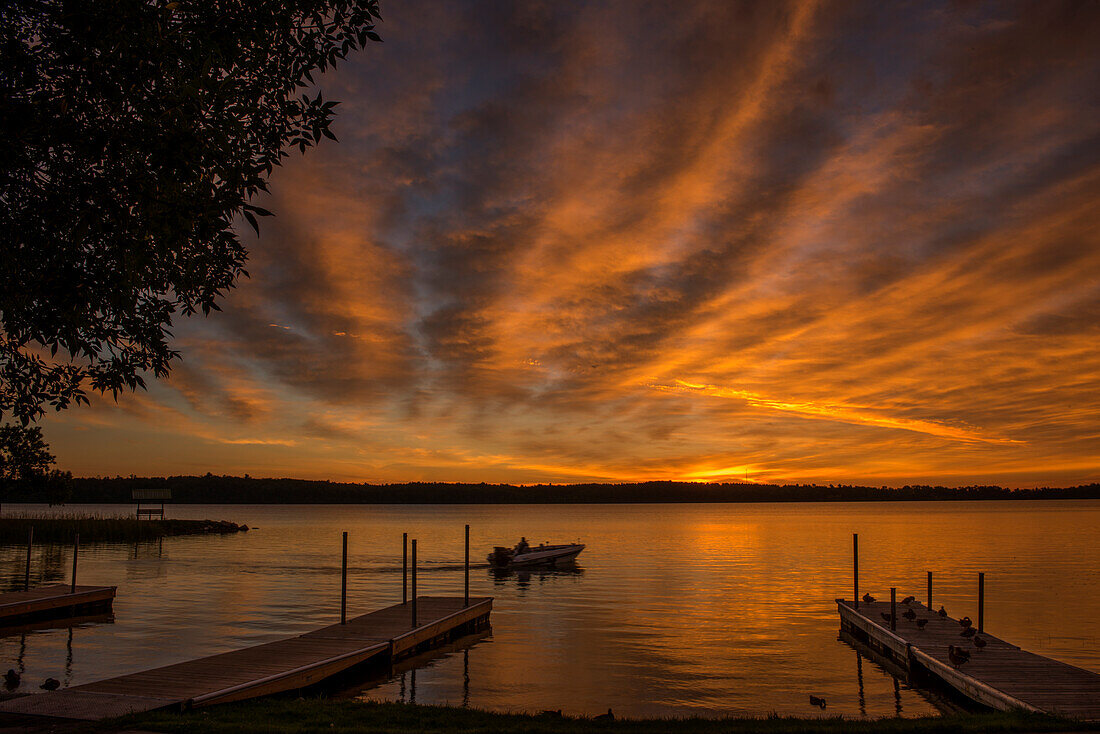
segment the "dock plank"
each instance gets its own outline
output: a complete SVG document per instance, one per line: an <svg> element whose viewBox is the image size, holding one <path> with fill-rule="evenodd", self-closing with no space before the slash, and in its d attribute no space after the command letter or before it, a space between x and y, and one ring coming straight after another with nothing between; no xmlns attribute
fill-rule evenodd
<svg viewBox="0 0 1100 734"><path fill-rule="evenodd" d="M907 606L897 604L896 630L889 630L890 603L886 601L860 602L858 610L849 601L837 600L842 622L865 632L880 646L897 651L899 642L905 646L905 655L976 701L1000 709L1021 708L1090 721L1100 720L1100 674L1030 652L986 632L978 634L987 644L983 650L973 646L972 638L961 636L963 628L955 617L942 617L917 601L908 606L918 617L929 620L923 630L902 615ZM948 649L951 644L970 652L970 660L957 667L950 661Z"/></svg>
<svg viewBox="0 0 1100 734"><path fill-rule="evenodd" d="M488 617L492 607L492 597L472 597L467 607L461 597L418 597L418 626L412 627L410 606L399 604L349 619L346 625L334 624L299 636L188 661L181 662L48 693L32 695L0 702L0 712L89 720L96 720L125 714L175 706L200 706L246 699L309 686L366 661L381 657L389 659L400 649L412 649L477 620Z"/></svg>

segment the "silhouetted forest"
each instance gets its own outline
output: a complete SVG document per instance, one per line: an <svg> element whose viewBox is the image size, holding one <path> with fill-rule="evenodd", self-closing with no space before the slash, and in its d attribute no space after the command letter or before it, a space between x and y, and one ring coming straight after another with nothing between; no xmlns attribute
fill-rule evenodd
<svg viewBox="0 0 1100 734"><path fill-rule="evenodd" d="M171 488L174 503L213 504L319 503L417 504L601 503L877 501L1071 499L1100 499L1100 483L1066 488L1011 489L995 486L946 487L942 486L906 486L897 488L844 485L775 485L736 483L647 482L612 484L550 484L530 485L410 482L389 484L343 483L307 480L217 476L206 476L74 478L69 503L130 503L132 488ZM13 491L5 502L42 501L36 497Z"/></svg>

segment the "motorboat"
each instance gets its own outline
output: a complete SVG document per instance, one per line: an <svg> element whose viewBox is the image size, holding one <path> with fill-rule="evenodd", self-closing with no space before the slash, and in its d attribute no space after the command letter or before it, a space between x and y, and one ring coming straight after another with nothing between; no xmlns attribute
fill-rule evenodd
<svg viewBox="0 0 1100 734"><path fill-rule="evenodd" d="M522 566L565 566L573 563L581 551L585 548L584 544L579 543L555 545L543 544L536 546L528 546L524 540L515 547L511 548L498 546L488 556L488 561L491 566L498 568L510 568Z"/></svg>

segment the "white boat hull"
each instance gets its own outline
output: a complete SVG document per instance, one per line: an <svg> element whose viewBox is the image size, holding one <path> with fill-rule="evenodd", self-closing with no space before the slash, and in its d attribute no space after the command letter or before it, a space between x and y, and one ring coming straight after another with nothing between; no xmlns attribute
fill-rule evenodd
<svg viewBox="0 0 1100 734"><path fill-rule="evenodd" d="M495 554L490 554L487 561L496 566L509 568L538 565L543 566L572 564L585 547L584 543L563 545L534 547L521 554L515 554L511 556L507 563L502 566Z"/></svg>

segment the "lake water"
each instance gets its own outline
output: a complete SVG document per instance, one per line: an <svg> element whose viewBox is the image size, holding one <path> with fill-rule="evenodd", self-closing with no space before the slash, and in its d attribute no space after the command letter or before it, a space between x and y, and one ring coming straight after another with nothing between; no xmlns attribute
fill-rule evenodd
<svg viewBox="0 0 1100 734"><path fill-rule="evenodd" d="M504 711L562 709L568 714L675 715L778 714L863 716L924 715L938 710L922 692L908 689L839 640L835 598L851 596L851 533L859 532L861 589L888 599L890 586L923 600L926 570L934 571L934 601L956 616L976 616L976 573L986 572L986 630L1027 649L1100 672L1100 501L1028 502L725 504L721 505L369 506L169 506L171 517L224 519L256 526L253 532L227 536L177 538L137 545L93 545L80 548L79 583L119 586L113 621L0 637L0 669L16 667L35 683L51 675L73 685L296 635L339 620L340 531L349 531L349 616L401 601L401 533L419 539L420 593L462 595L463 523L471 524L472 594L495 596L491 635L437 656L430 664L360 691L363 698L461 705ZM585 541L576 572L494 576L482 561L493 545L513 545L522 534L534 542ZM71 548L37 547L33 575L41 583L68 580ZM0 547L5 590L22 584L24 548ZM53 511L119 514L127 507L70 505ZM808 706L810 692L828 699L827 712ZM5 505L5 511L48 511L43 507Z"/></svg>

